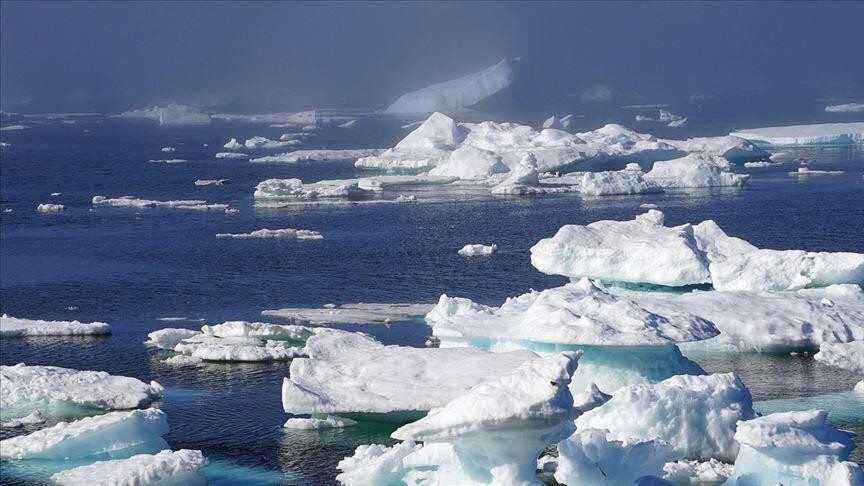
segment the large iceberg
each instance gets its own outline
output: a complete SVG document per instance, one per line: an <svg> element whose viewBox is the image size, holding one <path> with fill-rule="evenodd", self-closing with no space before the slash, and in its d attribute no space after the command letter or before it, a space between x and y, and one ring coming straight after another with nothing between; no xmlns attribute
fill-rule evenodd
<svg viewBox="0 0 864 486"><path fill-rule="evenodd" d="M207 462L202 453L196 450L183 449L176 451L164 450L156 454L139 454L126 459L119 459L108 461L101 461L56 473L50 477L53 483L62 486L91 486L95 484L117 486L151 485L164 486L203 486L207 484L203 469Z"/></svg>
<svg viewBox="0 0 864 486"><path fill-rule="evenodd" d="M137 453L154 453L169 447L162 437L169 429L165 414L156 408L151 409L115 412L92 417L87 417L71 422L61 422L51 427L0 441L0 457L7 459L44 459L55 460L124 458Z"/></svg>
<svg viewBox="0 0 864 486"><path fill-rule="evenodd" d="M852 440L853 434L830 427L826 422L827 413L822 410L777 413L742 422L738 426L735 439L740 445L740 450L736 459L732 475L726 484L732 486L773 486L779 484L786 486L842 485L843 483L822 482L838 469L855 468L851 463L844 463L855 446Z"/></svg>
<svg viewBox="0 0 864 486"><path fill-rule="evenodd" d="M613 440L649 440L658 439L671 444L680 457L691 459L703 459L714 458L731 462L739 451L735 436L739 421L750 420L756 416L752 406L752 395L737 376L731 373L702 376L680 375L652 385L637 384L621 388L614 392L611 400L601 406L587 412L576 419L576 429L606 429Z"/></svg>
<svg viewBox="0 0 864 486"><path fill-rule="evenodd" d="M821 145L828 144L857 144L864 143L864 122L857 122L853 123L834 123L772 127L749 129L734 132L729 135L735 136L755 142L771 146Z"/></svg>
<svg viewBox="0 0 864 486"><path fill-rule="evenodd" d="M62 336L89 335L101 335L110 334L110 325L101 322L83 323L76 321L51 321L16 318L3 314L0 318L0 338L35 336Z"/></svg>
<svg viewBox="0 0 864 486"><path fill-rule="evenodd" d="M536 358L535 354L528 351L493 353L467 348L457 349L415 348L384 345L365 335L331 330L327 330L309 338L305 346L309 357L296 359L291 364L290 377L284 380L282 390L283 409L291 414L336 414L344 416L358 414L389 414L396 420L409 416L418 416L434 407L439 407L478 384L512 370L526 361Z"/></svg>
<svg viewBox="0 0 864 486"><path fill-rule="evenodd" d="M161 397L163 389L156 381L147 384L134 378L113 375L97 371L85 371L49 366L30 366L20 364L13 366L0 366L0 413L4 417L20 417L37 410L46 415L65 415L97 410L127 409L145 406Z"/></svg>
<svg viewBox="0 0 864 486"><path fill-rule="evenodd" d="M433 335L439 339L443 348L467 346L495 351L526 349L545 354L566 350L581 350L583 354L578 368L572 378L574 392L594 383L602 390L611 391L631 383L653 383L683 373L703 373L699 366L683 357L675 343L712 338L719 333L711 323L692 314L674 311L660 315L649 312L634 302L609 294L586 279L574 283L540 292L533 291L508 300L499 308L484 306L463 298L452 298L442 294L438 304L426 317L433 329Z"/></svg>
<svg viewBox="0 0 864 486"><path fill-rule="evenodd" d="M791 290L835 284L864 282L864 254L844 252L808 252L797 250L784 251L759 249L743 240L728 236L711 219L696 225L686 224L674 227L664 226L664 214L657 210L650 210L631 221L600 221L584 225L565 225L551 238L543 239L531 248L531 263L543 273L564 275L572 279L587 277L609 282L624 282L673 286L681 286L712 283L717 290Z"/></svg>

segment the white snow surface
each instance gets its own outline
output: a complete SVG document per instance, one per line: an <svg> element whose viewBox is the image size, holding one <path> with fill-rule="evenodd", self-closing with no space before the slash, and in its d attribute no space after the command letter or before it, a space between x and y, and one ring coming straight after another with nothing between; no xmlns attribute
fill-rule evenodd
<svg viewBox="0 0 864 486"><path fill-rule="evenodd" d="M701 376L678 375L653 385L639 384L626 386L614 391L612 399L599 407L585 413L576 419L576 427L580 430L590 428L607 430L611 438L617 440L648 440L657 439L670 443L683 459L705 459L714 458L731 462L738 452L736 430L739 421L755 418L750 392L737 376L732 373Z"/></svg>
<svg viewBox="0 0 864 486"><path fill-rule="evenodd" d="M148 335L149 340L145 342L146 345L168 350L173 350L175 346L185 339L201 334L201 331L182 328L166 328L151 332Z"/></svg>
<svg viewBox="0 0 864 486"><path fill-rule="evenodd" d="M270 179L260 182L256 187L254 194L255 199L268 199L272 200L289 199L307 199L328 198L347 197L365 194L371 191L359 187L358 179L338 180L326 180L313 183L304 183L299 179Z"/></svg>
<svg viewBox="0 0 864 486"><path fill-rule="evenodd" d="M435 84L404 94L386 108L385 113L396 114L427 113L441 111L451 111L470 107L504 89L512 84L514 76L514 72L509 60L504 59L494 65L479 72L469 74L459 78Z"/></svg>
<svg viewBox="0 0 864 486"><path fill-rule="evenodd" d="M270 230L265 228L247 233L220 233L216 234L216 238L251 239L323 239L321 233L312 230L294 229L290 228Z"/></svg>
<svg viewBox="0 0 864 486"><path fill-rule="evenodd" d="M85 371L49 366L28 366L22 363L17 365L0 367L0 406L3 416L20 417L37 410L49 415L53 411L69 405L106 410L135 408L145 406L161 397L164 388L155 381L148 384L131 377L115 376L99 371Z"/></svg>
<svg viewBox="0 0 864 486"><path fill-rule="evenodd" d="M341 149L337 150L329 149L312 149L308 150L297 150L290 152L268 156L259 157L250 159L250 162L257 163L293 163L311 161L335 161L356 160L363 157L371 157L376 156L383 152L383 149Z"/></svg>
<svg viewBox="0 0 864 486"><path fill-rule="evenodd" d="M300 140L275 141L262 136L256 136L249 139L245 140L244 145L245 148L253 150L260 149L272 149L288 147L289 146L299 144Z"/></svg>
<svg viewBox="0 0 864 486"><path fill-rule="evenodd" d="M845 343L822 343L820 346L820 351L813 357L817 360L829 365L849 370L863 377L864 377L864 340Z"/></svg>
<svg viewBox="0 0 864 486"><path fill-rule="evenodd" d="M537 357L534 353L523 351L507 353L493 353L467 348L447 349L386 346L365 335L331 330L326 330L309 338L305 348L309 358L297 358L291 363L290 378L285 378L282 389L283 409L288 413L305 414L387 413L392 412L424 411L441 406L478 384L512 370L524 362Z"/></svg>
<svg viewBox="0 0 864 486"><path fill-rule="evenodd" d="M327 306L320 308L287 308L261 311L262 316L290 319L293 324L323 324L332 323L369 324L389 323L393 321L402 321L420 318L429 312L434 306L430 304L420 304L398 303L391 304L381 303L355 303L349 304Z"/></svg>
<svg viewBox="0 0 864 486"><path fill-rule="evenodd" d="M749 174L736 174L731 171L731 165L725 157L695 153L676 159L665 161L658 161L654 163L652 170L645 174L645 178L664 188L708 187L741 186L750 178Z"/></svg>
<svg viewBox="0 0 864 486"><path fill-rule="evenodd" d="M5 428L15 428L27 425L32 425L44 423L46 421L43 414L37 410L23 417L2 422L0 427Z"/></svg>
<svg viewBox="0 0 864 486"><path fill-rule="evenodd" d="M479 244L468 244L461 248L458 252L459 255L466 256L487 256L492 254L498 249L496 244L487 245Z"/></svg>
<svg viewBox="0 0 864 486"><path fill-rule="evenodd" d="M669 462L663 466L663 479L667 480L675 484L685 485L714 484L721 484L725 482L732 473L733 466L712 458L707 461L702 462L693 460L681 460L674 462Z"/></svg>
<svg viewBox="0 0 864 486"><path fill-rule="evenodd" d="M101 461L56 473L50 477L53 483L62 486L139 486L143 485L174 486L186 485L193 486L202 486L208 484L202 468L208 463L202 453L196 450L182 449L177 451L164 450L156 454L139 454L126 459L120 459L108 461Z"/></svg>
<svg viewBox="0 0 864 486"><path fill-rule="evenodd" d="M857 122L853 123L833 123L759 128L742 130L729 134L741 138L774 146L818 145L823 144L857 144L864 143L864 122Z"/></svg>
<svg viewBox="0 0 864 486"><path fill-rule="evenodd" d="M228 209L228 205L224 204L209 204L203 200L170 200L166 201L142 199L131 196L123 196L115 198L108 198L97 195L92 198L92 205L97 206L128 207L136 208L171 207L169 208L209 211L211 210L222 211Z"/></svg>
<svg viewBox="0 0 864 486"><path fill-rule="evenodd" d="M580 182L579 192L584 195L596 196L611 195L641 194L663 192L663 188L654 181L647 179L637 164L629 164L624 170L618 171L585 172Z"/></svg>
<svg viewBox="0 0 864 486"><path fill-rule="evenodd" d="M150 447L168 448L162 437L169 429L165 414L157 409L152 408L144 410L110 412L103 415L87 417L71 422L61 422L51 427L0 441L0 457L7 459L75 459L106 455L113 457L120 456L127 450Z"/></svg>
<svg viewBox="0 0 864 486"><path fill-rule="evenodd" d="M0 338L35 336L63 336L86 335L99 335L110 334L110 325L101 322L83 323L76 321L52 321L17 318L4 314L0 318Z"/></svg>

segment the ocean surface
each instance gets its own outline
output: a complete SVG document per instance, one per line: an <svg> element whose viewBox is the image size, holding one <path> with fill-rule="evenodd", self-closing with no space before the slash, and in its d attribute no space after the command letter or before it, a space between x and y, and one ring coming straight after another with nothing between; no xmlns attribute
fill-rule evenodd
<svg viewBox="0 0 864 486"><path fill-rule="evenodd" d="M158 382L167 388L160 406L167 414L171 429L166 438L172 448L201 449L211 462L206 471L211 484L333 484L338 461L361 443L391 443L392 424L363 423L353 428L324 430L285 430L279 390L290 364L208 364L201 368L163 365L164 352L143 346L147 333L163 327L190 327L236 319L281 322L259 314L266 309L360 302L434 303L442 293L498 305L508 296L564 284L565 278L543 275L530 265L528 248L565 224L634 218L643 202L659 205L670 225L713 219L728 233L766 248L864 252L864 151L859 147L823 147L791 150L811 161L810 168L846 171L840 176L790 177L789 166L735 170L754 174L746 187L720 190L686 190L653 195L587 198L572 194L538 197L494 197L480 189L431 187L396 190L349 204L301 204L275 208L255 207L252 195L255 184L268 178L333 179L364 175L349 162L252 164L243 159L213 159L229 137L241 140L257 135L273 138L294 130L247 123L218 123L197 127L161 127L150 121L101 118L70 124L32 124L28 130L2 132L2 140L12 145L0 150L0 208L13 210L0 214L0 311L18 317L108 322L113 328L111 337L11 339L1 341L0 362L100 370ZM857 380L851 373L821 365L806 355L704 354L691 356L709 372L736 371L750 388L759 409L766 412L799 408L827 408L834 425L864 434L864 400L848 392ZM354 128L320 127L300 148L371 148L391 146L408 132L399 126L412 120L363 116ZM158 200L201 199L239 209L235 214L163 208L92 207L92 196L131 196ZM341 327L371 333L387 344L423 346L430 332L421 320L389 324ZM298 228L322 232L324 240L216 239L216 233L252 231L263 228ZM35 484L46 481L46 472L38 465L2 462L2 484ZM665 136L722 135L734 127L718 123L656 134ZM464 258L455 252L467 243L497 243L499 251L489 258ZM36 212L39 203L64 204L68 209L55 215ZM231 179L228 186L196 187L195 179ZM416 194L416 203L391 203L398 194ZM179 157L189 162L168 165L147 160ZM1 438L27 431L2 429ZM177 148L173 154L159 152L165 145ZM264 156L281 150L246 152ZM171 317L184 317L187 321L159 321ZM864 461L861 449L853 457Z"/></svg>

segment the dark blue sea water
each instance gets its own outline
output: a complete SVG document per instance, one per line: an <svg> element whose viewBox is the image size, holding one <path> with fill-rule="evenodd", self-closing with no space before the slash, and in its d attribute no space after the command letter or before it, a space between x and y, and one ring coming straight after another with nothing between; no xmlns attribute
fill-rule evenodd
<svg viewBox="0 0 864 486"><path fill-rule="evenodd" d="M164 327L200 327L200 322L159 322L156 318L182 316L214 323L229 319L262 320L261 310L285 307L316 307L326 303L377 302L434 302L442 292L498 304L507 296L562 284L565 279L541 274L530 265L527 249L562 225L608 219L632 219L646 202L658 204L671 224L715 219L726 232L766 248L864 252L864 154L860 147L828 147L796 150L812 161L811 168L846 170L844 176L789 177L787 167L751 170L752 181L742 189L674 192L659 195L589 198L567 195L533 198L497 198L480 191L428 188L417 191L417 204L304 205L266 209L253 207L252 188L263 179L295 177L308 181L358 176L352 163L251 164L243 160L214 160L213 155L228 138L262 135L274 138L289 130L249 124L218 123L202 127L160 127L150 122L106 119L74 124L38 124L25 131L3 132L2 141L13 144L0 152L0 207L13 210L0 216L0 311L19 317L107 321L114 335L102 338L2 340L1 364L28 363L101 370L160 382L168 389L161 405L173 429L166 438L173 448L201 449L211 462L206 473L213 484L326 484L334 481L336 463L361 443L388 442L393 425L363 424L353 428L321 431L284 431L279 388L290 364L209 364L202 368L179 368L162 365L159 352L143 347L147 332ZM822 405L838 411L835 424L864 433L864 404L838 393L851 389L856 380L851 374L826 367L805 356L741 354L693 356L709 371L736 371L767 410ZM403 120L363 118L354 129L321 128L302 148L390 147L404 135ZM203 199L240 209L237 214L162 209L92 208L93 195L170 199ZM324 234L319 241L215 239L215 233L249 231L264 228L307 228ZM421 322L362 327L388 344L423 345L429 330ZM466 243L493 243L500 249L492 258L466 259L455 254ZM44 481L38 470L25 473L5 462L1 479L5 483ZM39 203L61 203L68 209L60 214L42 214L34 210ZM675 135L719 135L729 130L700 126ZM195 187L194 180L228 178L232 184L222 187ZM189 160L181 164L153 164L146 160L175 157ZM173 154L159 152L164 145L178 148ZM2 430L2 437L23 432Z"/></svg>

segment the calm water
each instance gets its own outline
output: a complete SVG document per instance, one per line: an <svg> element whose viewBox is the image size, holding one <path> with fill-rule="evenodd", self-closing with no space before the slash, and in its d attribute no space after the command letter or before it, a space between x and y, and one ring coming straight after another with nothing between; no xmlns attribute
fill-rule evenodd
<svg viewBox="0 0 864 486"><path fill-rule="evenodd" d="M215 322L231 319L261 320L262 309L356 302L433 302L444 292L498 305L506 296L562 284L565 279L542 275L531 267L527 249L565 224L634 217L646 201L660 205L670 225L713 218L728 232L764 248L864 252L864 155L860 148L823 148L797 151L814 161L810 167L847 170L844 176L788 177L788 167L753 170L752 182L742 189L583 199L573 195L538 198L494 198L481 191L426 189L414 192L420 201L413 204L308 205L266 209L253 207L252 191L256 183L268 178L298 177L306 181L357 176L358 172L348 161L292 164L251 164L243 160L215 160L211 157L229 137L277 136L292 130L245 124L215 124L207 127L161 128L151 123L109 120L68 125L35 125L29 131L3 132L2 140L13 144L0 152L0 207L14 210L0 215L1 311L10 315L35 318L97 320L112 324L113 336L104 338L3 340L0 355L1 364L28 363L101 370L161 382L168 390L160 407L167 413L172 430L166 438L173 448L200 448L211 461L207 473L213 484L319 484L333 482L336 462L362 443L387 442L393 426L369 423L342 430L286 431L280 401L280 386L290 364L209 364L202 369L163 366L159 352L142 346L148 332L163 327L201 327L196 322L159 322L156 318L181 316ZM741 355L694 355L708 371L737 371L766 411L815 406L837 411L835 424L864 433L864 404L845 394L857 380L849 373L824 367L807 356ZM302 148L388 147L407 133L397 128L407 120L363 119L354 129L323 128L307 141ZM169 199L204 199L240 209L238 214L161 209L91 208L90 199L95 195ZM249 231L264 228L307 228L325 234L321 241L216 240L215 233ZM422 345L429 331L421 322L363 327L386 343ZM455 253L465 243L497 243L499 250L492 258L466 259ZM40 481L40 472L22 472L3 463L3 482ZM66 204L64 213L46 215L34 211L38 203ZM193 181L228 177L232 184L224 187L195 187ZM153 164L147 159L186 158L185 164ZM718 127L692 134L711 135L725 133ZM160 147L176 146L176 153L162 154ZM413 191L396 191L382 195L387 199ZM22 431L3 430L2 437Z"/></svg>

